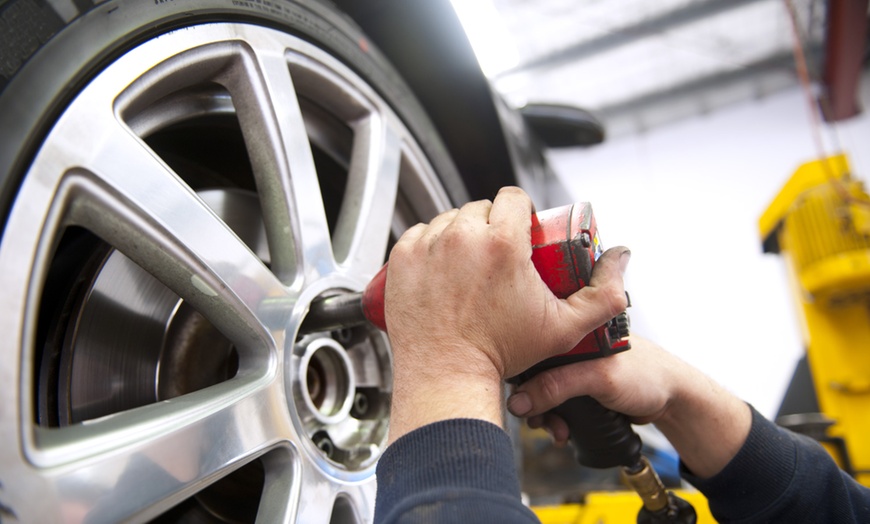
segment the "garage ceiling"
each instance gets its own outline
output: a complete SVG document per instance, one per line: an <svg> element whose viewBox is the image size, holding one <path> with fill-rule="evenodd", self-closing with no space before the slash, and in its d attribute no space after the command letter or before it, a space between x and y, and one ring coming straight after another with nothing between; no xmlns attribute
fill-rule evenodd
<svg viewBox="0 0 870 524"><path fill-rule="evenodd" d="M605 121L609 136L640 131L683 117L711 111L726 105L765 95L797 84L793 51L794 31L785 0L532 0L491 0L490 11L469 12L459 4L486 4L467 0L456 0L455 4L486 73L512 106L521 106L529 102L565 103L589 109ZM823 0L792 0L793 10L810 71L816 75L821 69L826 4ZM486 16L487 22L476 27L469 18ZM488 53L485 44L496 50Z"/></svg>

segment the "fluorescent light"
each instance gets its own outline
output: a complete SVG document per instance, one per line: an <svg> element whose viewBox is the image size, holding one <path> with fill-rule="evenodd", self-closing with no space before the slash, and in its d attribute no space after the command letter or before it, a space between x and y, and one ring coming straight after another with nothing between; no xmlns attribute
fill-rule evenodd
<svg viewBox="0 0 870 524"><path fill-rule="evenodd" d="M516 47L500 15L491 0L450 0L458 16L469 39L481 68L487 77L492 77L501 72L510 69L518 64L518 55Z"/></svg>

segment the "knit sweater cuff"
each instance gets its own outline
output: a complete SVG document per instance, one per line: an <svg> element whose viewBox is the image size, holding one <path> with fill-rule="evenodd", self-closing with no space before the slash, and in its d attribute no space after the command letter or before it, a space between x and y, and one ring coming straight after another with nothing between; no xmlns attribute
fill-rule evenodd
<svg viewBox="0 0 870 524"><path fill-rule="evenodd" d="M511 442L506 432L492 423L475 419L454 419L434 423L415 430L401 437L388 448L380 459L377 469L378 493L389 493L392 500L378 500L387 504L422 491L443 488L478 489L513 496L519 498L520 493Z"/></svg>
<svg viewBox="0 0 870 524"><path fill-rule="evenodd" d="M790 435L765 418L750 406L752 413L752 425L746 441L736 455L721 472L709 478L702 479L691 474L685 466L681 463L681 473L684 478L708 497L711 511L719 520L737 520L759 513L788 490L797 466L797 447Z"/></svg>

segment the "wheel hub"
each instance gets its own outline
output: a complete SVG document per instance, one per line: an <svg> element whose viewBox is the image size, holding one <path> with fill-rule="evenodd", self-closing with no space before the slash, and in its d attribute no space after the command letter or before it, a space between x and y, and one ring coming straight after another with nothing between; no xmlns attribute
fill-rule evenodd
<svg viewBox="0 0 870 524"><path fill-rule="evenodd" d="M326 333L306 335L295 344L294 351L298 373L295 383L300 394L293 395L292 411L297 414L305 432L325 459L333 465L349 471L355 471L367 468L377 459L385 444L387 435L391 376L389 351L383 334L368 326L357 327Z"/></svg>

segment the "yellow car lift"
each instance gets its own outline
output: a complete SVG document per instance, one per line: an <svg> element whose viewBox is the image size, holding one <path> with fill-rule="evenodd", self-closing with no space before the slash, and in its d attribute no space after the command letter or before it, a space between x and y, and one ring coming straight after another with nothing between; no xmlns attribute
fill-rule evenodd
<svg viewBox="0 0 870 524"><path fill-rule="evenodd" d="M759 228L765 251L779 253L785 259L792 289L799 307L803 338L819 412L793 415L788 424L815 434L840 466L865 486L870 486L870 200L860 180L852 178L845 154L803 164L788 181L759 220Z"/></svg>

